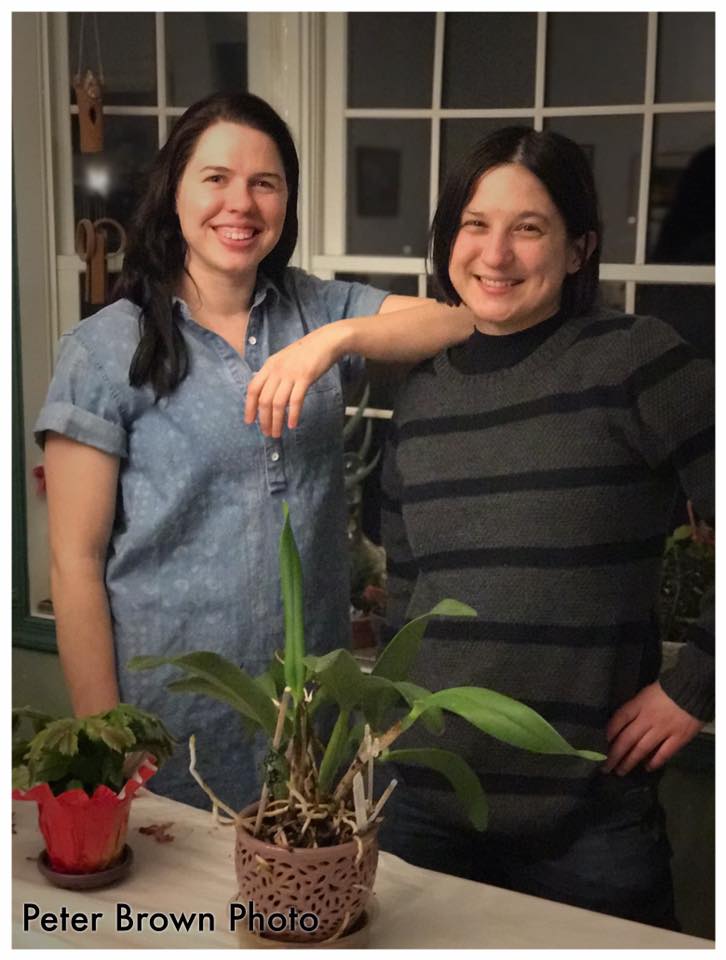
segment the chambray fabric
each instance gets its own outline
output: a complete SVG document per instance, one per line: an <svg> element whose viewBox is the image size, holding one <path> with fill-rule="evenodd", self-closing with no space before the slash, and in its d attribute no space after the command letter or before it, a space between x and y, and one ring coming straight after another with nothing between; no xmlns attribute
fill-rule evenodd
<svg viewBox="0 0 726 960"><path fill-rule="evenodd" d="M190 373L171 396L155 402L151 388L130 388L127 371L139 341L138 308L128 301L114 302L63 336L54 378L34 429L40 445L49 429L120 457L117 507L105 571L122 699L160 713L180 741L173 758L150 782L151 789L202 807L209 803L188 772L188 736L196 732L199 770L221 799L238 808L255 797L260 776L261 741L243 742L241 725L232 709L202 696L167 692L163 681L179 673L167 667L149 672L128 672L126 662L136 654L176 654L201 649L218 651L255 674L263 671L284 639L277 556L283 500L287 500L304 571L306 641L310 652L325 652L347 642L349 630L349 583L342 462L342 377L353 377L363 360L350 357L330 370L308 391L299 427L278 439L264 438L257 424L245 426L243 416L248 381L270 355L315 328L344 317L376 313L387 293L361 284L320 280L291 267L279 287L260 275L252 303L244 359L222 337L195 323L183 301L180 327L190 356Z"/></svg>

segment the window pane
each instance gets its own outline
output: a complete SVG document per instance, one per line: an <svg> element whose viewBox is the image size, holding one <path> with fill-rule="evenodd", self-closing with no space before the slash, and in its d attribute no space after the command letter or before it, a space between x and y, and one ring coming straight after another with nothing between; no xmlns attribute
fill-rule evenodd
<svg viewBox="0 0 726 960"><path fill-rule="evenodd" d="M335 278L346 281L367 284L396 295L413 296L418 296L418 277L414 275L399 275L376 273L366 273L336 272Z"/></svg>
<svg viewBox="0 0 726 960"><path fill-rule="evenodd" d="M709 113L658 115L654 121L653 161L650 187L648 237L649 262L704 264L714 264L715 244L715 145L714 115Z"/></svg>
<svg viewBox="0 0 726 960"><path fill-rule="evenodd" d="M626 286L624 282L616 281L601 281L599 285L599 298L602 305L606 307L625 311L626 290Z"/></svg>
<svg viewBox="0 0 726 960"><path fill-rule="evenodd" d="M377 120L355 119L348 122L347 253L416 256L424 256L426 252L429 208L430 122L423 120Z"/></svg>
<svg viewBox="0 0 726 960"><path fill-rule="evenodd" d="M569 137L583 147L593 167L600 202L603 225L603 262L634 262L640 174L642 116L617 116L554 118L545 120L545 127Z"/></svg>
<svg viewBox="0 0 726 960"><path fill-rule="evenodd" d="M532 13L494 13L490 14L446 13L442 102L444 107L457 108L531 107L534 103L537 16Z"/></svg>
<svg viewBox="0 0 726 960"><path fill-rule="evenodd" d="M157 103L155 20L154 13L69 13L68 18L69 50L69 63L72 80L78 69L82 25L82 56L80 62L83 74L89 68L99 75L99 58L96 30L97 25L102 71L104 76L103 103L110 105L152 105Z"/></svg>
<svg viewBox="0 0 726 960"><path fill-rule="evenodd" d="M86 299L86 278L85 274L79 274L79 284L81 311L80 316L76 319L80 320L92 315L102 309L105 304L95 304ZM113 291L114 285L120 274L109 272L107 276L107 288L108 294L106 303L110 303L114 301ZM53 613L52 606L49 612Z"/></svg>
<svg viewBox="0 0 726 960"><path fill-rule="evenodd" d="M658 43L656 101L663 102L710 101L714 99L715 53L714 14L706 12L690 12L686 13L660 13L658 17Z"/></svg>
<svg viewBox="0 0 726 960"><path fill-rule="evenodd" d="M619 104L642 103L644 95L647 13L563 13L547 14L546 102L548 106Z"/></svg>
<svg viewBox="0 0 726 960"><path fill-rule="evenodd" d="M638 284L636 288L635 311L639 314L656 316L670 323L684 339L693 344L697 349L713 359L715 355L715 288L711 285L655 284Z"/></svg>
<svg viewBox="0 0 726 960"><path fill-rule="evenodd" d="M474 118L470 119L460 119L442 120L441 127L440 172L439 181L441 187L447 174L459 160L466 156L475 143L498 129L509 126L523 126L531 129L533 124L532 120L527 118Z"/></svg>
<svg viewBox="0 0 726 960"><path fill-rule="evenodd" d="M167 55L167 100L171 106L187 106L216 91L238 92L247 90L247 15L236 13L166 13L165 20Z"/></svg>
<svg viewBox="0 0 726 960"><path fill-rule="evenodd" d="M155 117L110 116L105 118L104 147L103 152L92 154L80 154L79 149L79 128L77 116L72 116L73 169L74 173L74 212L76 220L86 218L93 220L103 217L110 217L119 221L124 227L128 226L131 212L145 185L145 174L158 148L158 125Z"/></svg>
<svg viewBox="0 0 726 960"><path fill-rule="evenodd" d="M434 32L436 15L421 13L350 13L347 17L348 41L348 103L350 107L424 108L432 106Z"/></svg>

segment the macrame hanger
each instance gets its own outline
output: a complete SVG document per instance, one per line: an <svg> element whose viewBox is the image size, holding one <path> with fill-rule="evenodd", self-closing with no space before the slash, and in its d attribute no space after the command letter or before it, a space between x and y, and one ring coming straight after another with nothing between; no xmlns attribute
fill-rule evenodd
<svg viewBox="0 0 726 960"><path fill-rule="evenodd" d="M103 115L102 92L104 81L98 20L98 15L94 12L93 17L97 54L97 74L89 67L83 74L83 53L85 14L80 13L78 65L73 82L79 113L80 153L91 153L100 152L103 148Z"/></svg>

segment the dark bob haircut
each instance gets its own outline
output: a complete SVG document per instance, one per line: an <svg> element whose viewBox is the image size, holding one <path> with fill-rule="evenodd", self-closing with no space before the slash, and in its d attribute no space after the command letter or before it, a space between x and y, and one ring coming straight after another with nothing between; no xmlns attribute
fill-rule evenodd
<svg viewBox="0 0 726 960"><path fill-rule="evenodd" d="M459 230L462 211L470 199L481 176L497 166L513 163L521 164L538 178L547 190L564 221L569 239L576 239L593 230L597 236L596 247L581 269L564 278L560 311L568 317L587 313L593 306L598 292L601 232L597 195L591 168L581 148L569 138L551 131L538 132L526 127L507 127L494 132L476 144L447 177L431 227L430 250L433 276L440 295L451 305L460 305L461 299L451 283L449 265L452 248Z"/></svg>
<svg viewBox="0 0 726 960"><path fill-rule="evenodd" d="M166 143L153 162L145 189L132 218L122 272L114 292L116 296L127 298L141 308L141 339L130 368L130 384L138 387L150 382L158 398L172 392L188 372L188 358L184 342L176 322L176 308L172 308L172 300L185 267L187 249L176 212L176 196L179 183L200 136L210 127L222 121L245 125L268 135L277 146L284 169L288 194L286 214L279 242L260 264L260 269L275 282L282 283L284 272L297 242L298 228L297 210L299 167L296 149L287 125L271 106L259 97L248 93L216 93L192 105L176 122Z"/></svg>

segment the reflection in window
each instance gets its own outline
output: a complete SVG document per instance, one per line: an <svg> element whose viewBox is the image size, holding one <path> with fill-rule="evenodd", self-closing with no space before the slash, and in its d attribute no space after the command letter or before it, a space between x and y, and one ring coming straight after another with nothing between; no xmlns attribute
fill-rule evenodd
<svg viewBox="0 0 726 960"><path fill-rule="evenodd" d="M648 237L648 261L683 264L713 264L715 253L715 135L713 114L706 113L663 115L656 117L654 123L653 158L650 183Z"/></svg>
<svg viewBox="0 0 726 960"><path fill-rule="evenodd" d="M495 131L507 126L522 126L532 129L533 123L530 118L505 118L448 119L441 122L440 178L438 182L442 187L446 176L459 160L466 156L477 142Z"/></svg>
<svg viewBox="0 0 726 960"><path fill-rule="evenodd" d="M399 121L355 119L348 122L348 168L346 252L350 254L370 254L408 256L425 256L427 243L430 146L430 123L425 120L407 120Z"/></svg>
<svg viewBox="0 0 726 960"><path fill-rule="evenodd" d="M432 100L435 15L426 13L350 13L347 17L348 43L348 107L418 108L431 107Z"/></svg>
<svg viewBox="0 0 726 960"><path fill-rule="evenodd" d="M616 116L548 118L545 122L546 129L556 131L572 139L583 148L592 165L601 206L601 214L604 224L602 261L607 262L634 262L641 156L642 117L637 115Z"/></svg>
<svg viewBox="0 0 726 960"><path fill-rule="evenodd" d="M72 133L75 219L87 218L94 220L103 217L112 217L128 228L131 213L145 185L145 174L158 149L158 130L156 118L111 115L104 118L104 147L101 153L83 154L79 153L79 132L78 117L72 117Z"/></svg>
<svg viewBox="0 0 726 960"><path fill-rule="evenodd" d="M445 23L442 105L447 108L471 108L532 107L534 103L537 16L533 13L447 13Z"/></svg>
<svg viewBox="0 0 726 960"><path fill-rule="evenodd" d="M683 338L713 360L715 356L715 289L713 285L669 284L638 284L636 288L635 310L637 314L655 316L670 323Z"/></svg>
<svg viewBox="0 0 726 960"><path fill-rule="evenodd" d="M82 52L81 65L83 72L90 67L97 76L101 65L104 78L103 101L105 105L154 105L157 100L155 15L151 13L69 13L68 18L69 65L72 79L78 68L82 24ZM100 47L100 66L96 38L96 25Z"/></svg>
<svg viewBox="0 0 726 960"><path fill-rule="evenodd" d="M563 106L642 103L644 95L647 13L552 13L547 16L547 44L545 101L548 106Z"/></svg>
<svg viewBox="0 0 726 960"><path fill-rule="evenodd" d="M713 101L714 97L715 81L715 14L708 12L674 12L658 14L658 43L656 97L657 102Z"/></svg>
<svg viewBox="0 0 726 960"><path fill-rule="evenodd" d="M247 21L245 13L165 13L167 87L167 101L174 106L187 106L216 91L238 92L247 90Z"/></svg>

